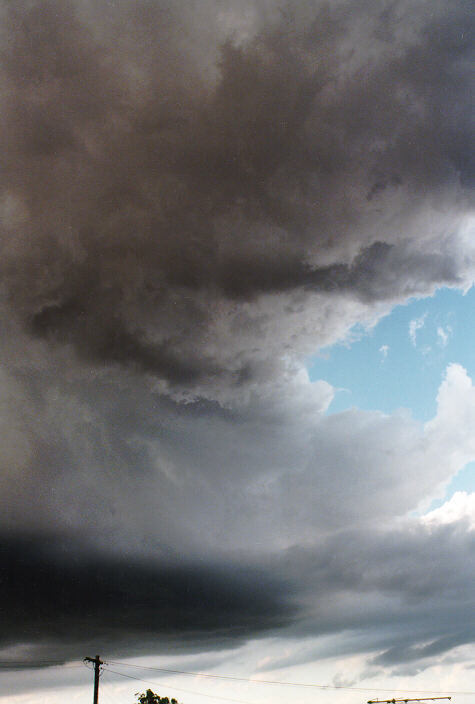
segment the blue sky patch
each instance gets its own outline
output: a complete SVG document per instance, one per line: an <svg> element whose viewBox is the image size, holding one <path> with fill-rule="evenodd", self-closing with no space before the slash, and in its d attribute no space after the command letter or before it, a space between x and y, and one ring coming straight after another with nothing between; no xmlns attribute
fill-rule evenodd
<svg viewBox="0 0 475 704"><path fill-rule="evenodd" d="M337 391L328 413L334 413L353 407L390 413L400 408L408 408L415 418L424 422L435 416L437 391L449 363L460 363L473 379L475 372L475 286L465 294L458 290L445 288L438 290L431 298L413 299L406 305L398 305L371 330L366 332L360 325L354 329L354 341L326 348L309 362L308 367L311 380L324 379L333 385Z"/></svg>

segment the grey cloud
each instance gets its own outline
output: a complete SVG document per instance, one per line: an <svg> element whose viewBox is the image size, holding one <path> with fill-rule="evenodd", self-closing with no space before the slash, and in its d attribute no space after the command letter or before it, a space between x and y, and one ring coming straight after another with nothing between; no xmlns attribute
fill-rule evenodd
<svg viewBox="0 0 475 704"><path fill-rule="evenodd" d="M287 632L297 645L286 656L273 659L261 669L275 670L317 661L326 658L343 657L360 653L377 653L367 658L368 672L395 668L415 667L419 672L440 661L441 656L462 645L473 642L475 626L469 585L474 564L474 537L453 527L432 535L413 523L397 530L343 533L320 541L317 547L290 549L274 566L278 574L299 574L298 587L294 593L303 609L304 617L294 623Z"/></svg>
<svg viewBox="0 0 475 704"><path fill-rule="evenodd" d="M322 658L379 651L367 664L372 669L413 663L422 668L442 654L473 640L474 624L468 615L474 540L446 529L437 541L431 539L425 529L368 535L365 543L360 536L345 534L307 550L297 550L253 560L184 562L180 564L149 554L146 559L103 554L90 546L65 537L16 537L2 540L3 600L11 605L5 616L2 644L3 660L12 659L12 668L18 656L15 648L8 657L9 646L29 642L28 660L65 661L81 657L86 649L101 647L109 657L153 651L182 653L235 647L252 635L260 637L278 632L283 638L300 639L300 652L267 665L267 669L281 668ZM446 567L437 585L430 585L434 555L443 553ZM405 552L403 587L396 589L391 583L400 570L399 555ZM333 640L305 648L305 641L319 635L333 636ZM427 586L422 594L419 585L423 573ZM419 593L414 604L413 585Z"/></svg>
<svg viewBox="0 0 475 704"><path fill-rule="evenodd" d="M18 359L16 380L2 378L3 399L8 390L8 416L3 419L2 525L5 604L9 605L5 623L4 648L29 641L31 659L77 657L89 648L109 653L160 652L164 636L178 651L235 646L250 637L261 637L271 632L290 638L338 635L331 648L325 642L301 656L303 660L353 652L380 653L382 667L399 666L404 653L421 667L438 655L424 645L439 642L441 653L473 637L469 620L474 536L460 524L431 530L414 523L380 532L374 527L415 505L414 486L423 496L438 479L433 472L448 470L443 455L438 470L430 455L425 470L416 454L415 469L400 477L400 462L409 463L412 443L421 444L420 428L412 420L358 412L327 417L323 413L330 390L325 384L313 385L297 375L263 387L249 399L224 407L215 402L179 403L143 387L143 379L97 373L89 383L79 368L46 366L31 377L31 355L24 371ZM107 629L94 631L94 607L87 598L94 588L108 601ZM365 467L365 474L342 455L341 437L350 434L353 453ZM381 448L398 446L393 468ZM465 412L463 399L455 394L460 411ZM12 453L20 466L7 465ZM20 442L14 428L24 428ZM23 456L9 448L24 447ZM31 537L20 536L29 527Z"/></svg>
<svg viewBox="0 0 475 704"><path fill-rule="evenodd" d="M61 665L68 661L81 659L88 650L100 648L111 657L119 653L138 654L152 650L170 653L231 647L256 634L282 627L294 617L295 609L286 598L284 581L279 587L276 578L257 567L197 561L186 564L105 554L66 536L16 536L2 537L1 594L4 605L1 647L4 666L11 660L13 670L17 668L18 650L13 646L29 643L25 666L30 661Z"/></svg>
<svg viewBox="0 0 475 704"><path fill-rule="evenodd" d="M299 569L308 579L307 585L330 593L333 588L343 592L347 587L361 592L401 596L413 610L418 609L423 613L430 599L457 598L462 603L463 598L471 599L464 590L473 565L474 535L463 530L458 530L459 526L443 527L433 534L421 528L415 523L409 524L398 530L344 532L323 540L315 554L312 549L296 548L288 552L286 566L292 571ZM465 565L458 564L460 554L465 554Z"/></svg>
<svg viewBox="0 0 475 704"><path fill-rule="evenodd" d="M233 9L226 4L218 14L214 3L203 3L199 13L180 3L97 5L49 1L16 6L4 2L3 96L4 206L9 213L3 259L3 279L11 306L34 334L46 335L52 342L71 343L86 360L131 365L181 387L201 387L222 372L232 386L255 356L256 337L239 358L231 352L238 339L228 327L223 336L222 317L238 320L251 302L258 318L262 296L276 297L275 307L265 309L269 318L282 318L278 297L301 295L306 310L318 304L317 291L330 299L360 297L369 316L374 304L430 291L438 284L461 285L471 271L458 239L456 219L468 204L468 163L458 155L469 138L466 80L470 45L459 30L470 20L464 2L453 5L450 12L437 3L430 15L415 9L412 26L388 4L377 8L365 2L322 6L315 2L274 14L271 4L255 3L246 38L229 39L219 20ZM338 334L330 319L315 346ZM436 209L443 224L433 228ZM447 106L457 104L457 121Z"/></svg>
<svg viewBox="0 0 475 704"><path fill-rule="evenodd" d="M389 521L414 509L475 456L469 421L473 412L473 389L464 370L454 365L441 387L437 416L424 427L404 412L391 415L353 410L338 414L324 415L334 391L326 382L311 383L305 371L297 366L280 367L278 382L271 371L268 381L227 397L220 403L203 399L184 402L170 398L141 375L108 368L98 371L71 362L75 356L47 358L47 344L39 341L27 352L18 333L2 340L2 357L9 362L9 371L3 370L0 381L3 392L0 418L3 440L1 485L3 502L0 524L11 529L68 529L89 538L98 530L105 539L128 549L149 544L168 554L199 553L226 547L231 550L268 550L312 540L321 533Z"/></svg>
<svg viewBox="0 0 475 704"><path fill-rule="evenodd" d="M418 661L433 657L440 654L448 651L460 645L473 642L473 629L467 629L463 628L461 631L435 640L427 645L419 646L410 646L406 643L402 646L396 646L386 651L373 660L375 664L380 665L395 664L399 662L407 663L413 661Z"/></svg>
<svg viewBox="0 0 475 704"><path fill-rule="evenodd" d="M471 396L461 370L450 377L435 421L422 427L407 414L349 413L325 416L333 391L325 382L311 384L301 365L304 357L346 335L354 323L369 323L409 296L430 294L438 285L465 286L473 275L474 247L463 229L473 179L468 81L470 12L467 3L419 2L288 2L284 11L274 2L90 2L34 0L22 3L1 2L1 35L0 314L1 531L11 577L1 584L10 605L3 642L6 648L28 640L32 656L77 657L89 646L119 653L132 642L150 652L166 642L177 650L225 647L274 631L292 638L334 634L341 652L370 652L386 668L430 661L470 636L466 617L472 542L466 527L436 531L392 524L433 493L473 456ZM86 596L93 587L108 601L111 626L87 636L96 613ZM451 569L447 573L433 569L442 556ZM88 611L84 624L76 617L78 608ZM55 604L48 588L56 583Z"/></svg>

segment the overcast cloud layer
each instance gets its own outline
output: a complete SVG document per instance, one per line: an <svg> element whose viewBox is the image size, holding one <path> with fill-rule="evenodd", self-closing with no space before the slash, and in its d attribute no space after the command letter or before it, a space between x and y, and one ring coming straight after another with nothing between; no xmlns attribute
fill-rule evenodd
<svg viewBox="0 0 475 704"><path fill-rule="evenodd" d="M355 323L371 325L397 302L432 293L439 285L470 287L475 269L475 246L469 220L474 176L469 82L471 8L468 2L346 2L200 1L32 1L17 3L1 0L0 321L1 535L8 576L0 581L8 614L1 637L2 657L15 660L15 646L25 646L32 659L82 657L87 646L112 652L155 652L164 647L213 649L269 632L291 636L358 631L356 650L368 653L369 667L390 668L431 659L474 638L470 599L474 534L468 521L407 518L416 509L426 505L475 454L475 390L465 370L454 362L440 384L436 417L422 426L405 410L390 416L357 410L326 416L334 391L325 381L310 383L304 360L323 346L344 338ZM91 589L108 600L108 617L96 631ZM433 569L443 556L447 571Z"/></svg>

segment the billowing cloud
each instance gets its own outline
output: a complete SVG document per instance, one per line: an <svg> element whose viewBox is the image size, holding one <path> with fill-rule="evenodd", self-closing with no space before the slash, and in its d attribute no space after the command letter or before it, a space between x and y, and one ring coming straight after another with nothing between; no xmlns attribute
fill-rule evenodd
<svg viewBox="0 0 475 704"><path fill-rule="evenodd" d="M448 524L452 524L458 521L466 521L471 530L475 530L475 492L456 491L453 495L450 500L446 502L437 508L427 513L422 517L425 524L431 527Z"/></svg>
<svg viewBox="0 0 475 704"><path fill-rule="evenodd" d="M1 583L10 611L2 641L5 659L26 643L30 656L77 657L89 643L113 651L161 648L165 636L177 649L222 647L273 631L290 637L358 632L357 652L371 652L369 666L388 667L419 660L467 642L470 632L462 614L467 605L472 534L458 521L407 519L438 494L459 469L474 458L474 388L465 368L452 364L440 385L436 416L423 426L403 410L393 415L355 410L327 415L334 390L326 381L310 382L304 360L323 346L345 338L354 324L372 325L397 302L432 293L440 285L468 287L473 279L475 256L469 218L471 193L468 6L463 2L341 2L205 1L194 3L137 0L118 3L40 0L17 4L1 1L1 161L0 314L1 536L11 577ZM107 601L110 627L93 628L97 614L88 596L93 589ZM438 575L429 568L441 553L450 561L450 574ZM409 329L414 342L422 320Z"/></svg>
<svg viewBox="0 0 475 704"><path fill-rule="evenodd" d="M433 608L452 614L457 593L456 621L450 626L466 632L466 591L469 580L471 541L463 532L432 532L409 523L397 531L391 526L446 483L455 472L475 457L472 432L473 388L463 368L452 365L440 388L437 415L423 427L410 417L354 410L328 416L324 412L331 398L331 387L322 382L312 385L302 370L276 388L275 383L225 407L208 402L181 404L140 389L137 381L117 398L115 382L96 377L90 387L69 382L68 393L48 375L49 390L37 378L22 402L23 418L30 407L28 443L31 450L19 472L3 473L3 532L8 531L6 570L11 573L4 601L11 604L12 623L3 636L6 655L18 640L32 643L30 657L43 653L77 657L94 642L110 652L159 650L173 638L180 649L227 647L276 629L291 636L375 629L373 649L392 648L396 632L391 620L398 619L398 636L415 644L447 633L446 620L432 621ZM103 594L108 604L108 618L96 620L91 592ZM451 557L436 579L434 569L442 554ZM21 530L36 531L35 539L18 536ZM406 620L400 615L401 601L411 617ZM34 403L33 388L47 401ZM51 583L59 596L51 602ZM23 579L27 569L32 581Z"/></svg>
<svg viewBox="0 0 475 704"><path fill-rule="evenodd" d="M461 226L469 206L470 184L467 80L469 40L464 30L469 19L467 5L421 4L406 18L402 5L355 3L289 5L289 13L272 12L272 3L257 3L240 35L224 31L235 14L230 5L205 2L193 9L185 3L123 3L116 6L46 0L15 6L3 3L4 48L2 74L3 142L2 199L5 217L1 273L10 308L30 333L61 345L72 344L79 356L93 364L118 364L154 375L166 386L204 390L218 374L222 383L237 385L259 373L260 363L279 354L287 345L300 354L335 339L357 320L370 318L380 304L431 291L439 284L462 285L474 271Z"/></svg>

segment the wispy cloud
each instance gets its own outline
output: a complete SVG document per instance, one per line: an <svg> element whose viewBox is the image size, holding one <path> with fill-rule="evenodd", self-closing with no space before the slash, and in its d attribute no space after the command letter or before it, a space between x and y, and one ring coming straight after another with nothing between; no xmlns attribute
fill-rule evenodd
<svg viewBox="0 0 475 704"><path fill-rule="evenodd" d="M409 336L412 344L415 348L417 345L417 332L424 327L426 318L427 318L427 313L424 313L423 315L417 318L413 319L409 322Z"/></svg>
<svg viewBox="0 0 475 704"><path fill-rule="evenodd" d="M437 337L439 346L446 347L449 341L450 337L452 333L452 329L449 325L444 328L440 325L437 329Z"/></svg>

